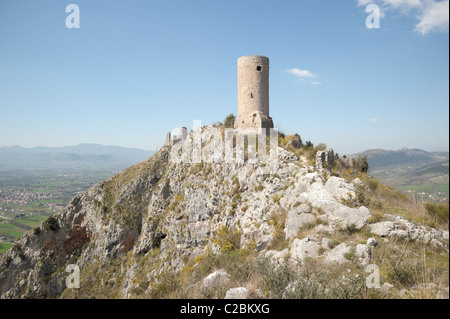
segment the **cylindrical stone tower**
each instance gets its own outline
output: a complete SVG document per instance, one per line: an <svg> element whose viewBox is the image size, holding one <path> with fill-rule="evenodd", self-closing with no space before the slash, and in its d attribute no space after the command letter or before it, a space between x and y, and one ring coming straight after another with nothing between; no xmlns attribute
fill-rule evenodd
<svg viewBox="0 0 450 319"><path fill-rule="evenodd" d="M273 128L273 122L269 115L269 60L267 57L254 55L239 57L238 62L238 117L235 122L235 128L241 130L257 132L259 128Z"/></svg>

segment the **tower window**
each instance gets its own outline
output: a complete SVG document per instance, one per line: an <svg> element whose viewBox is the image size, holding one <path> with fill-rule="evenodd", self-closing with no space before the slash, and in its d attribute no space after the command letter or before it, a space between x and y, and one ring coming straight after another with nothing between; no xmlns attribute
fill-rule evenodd
<svg viewBox="0 0 450 319"><path fill-rule="evenodd" d="M261 66L257 66L257 71L261 71L262 69L262 67Z"/></svg>
<svg viewBox="0 0 450 319"><path fill-rule="evenodd" d="M253 93L250 93L250 98L253 98Z"/></svg>

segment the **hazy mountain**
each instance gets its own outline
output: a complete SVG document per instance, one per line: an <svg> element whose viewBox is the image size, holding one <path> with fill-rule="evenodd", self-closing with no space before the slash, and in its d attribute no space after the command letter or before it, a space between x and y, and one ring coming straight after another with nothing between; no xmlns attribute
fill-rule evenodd
<svg viewBox="0 0 450 319"><path fill-rule="evenodd" d="M18 146L0 147L0 170L23 169L61 169L84 168L92 169L110 167L120 167L124 168L137 163L146 159L155 152L133 148L128 148L116 146L107 146L96 144L81 144L75 146L53 147L40 147L26 148Z"/></svg>
<svg viewBox="0 0 450 319"><path fill-rule="evenodd" d="M439 162L448 161L449 157L449 152L429 152L419 149L409 149L405 148L396 151L379 149L372 149L361 152L352 156L367 156L370 168L375 169L381 167L396 165L406 165L404 164L419 166Z"/></svg>

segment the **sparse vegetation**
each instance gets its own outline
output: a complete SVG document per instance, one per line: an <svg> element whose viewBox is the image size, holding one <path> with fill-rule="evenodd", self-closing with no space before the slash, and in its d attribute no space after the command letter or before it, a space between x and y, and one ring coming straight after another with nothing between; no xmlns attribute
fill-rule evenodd
<svg viewBox="0 0 450 319"><path fill-rule="evenodd" d="M287 216L287 212L283 209L281 209L276 213L275 213L269 221L269 224L273 226L274 228L273 239L269 248L267 249L278 250L282 250L288 247L289 242L285 239L284 229Z"/></svg>
<svg viewBox="0 0 450 319"><path fill-rule="evenodd" d="M234 114L229 114L225 119L224 124L225 128L234 128L234 125L236 118Z"/></svg>
<svg viewBox="0 0 450 319"><path fill-rule="evenodd" d="M431 217L436 219L437 223L441 224L445 223L448 224L449 222L449 204L448 202L446 203L425 203L425 208L427 212Z"/></svg>
<svg viewBox="0 0 450 319"><path fill-rule="evenodd" d="M55 217L51 216L44 222L44 229L48 231L48 230L53 231L57 231L59 229L59 225L58 222Z"/></svg>

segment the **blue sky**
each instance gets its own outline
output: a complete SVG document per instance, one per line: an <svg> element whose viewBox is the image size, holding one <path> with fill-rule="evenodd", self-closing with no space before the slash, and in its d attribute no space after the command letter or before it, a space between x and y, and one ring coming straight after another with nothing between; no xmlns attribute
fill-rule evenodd
<svg viewBox="0 0 450 319"><path fill-rule="evenodd" d="M104 1L71 0L1 0L0 8L0 146L20 145L25 147L74 145L81 143L95 143L152 149L163 144L166 132L181 126L192 127L193 120L201 120L204 125L221 121L230 113L237 113L237 82L236 61L239 56L254 54L270 57L270 112L276 127L288 134L299 133L304 141L323 142L340 153L353 153L372 148L397 149L404 147L447 151L449 143L449 59L448 0L302 0L288 1L216 0ZM366 6L374 2L381 10L380 29L366 28ZM80 8L80 29L67 29L65 7L73 2Z"/></svg>

